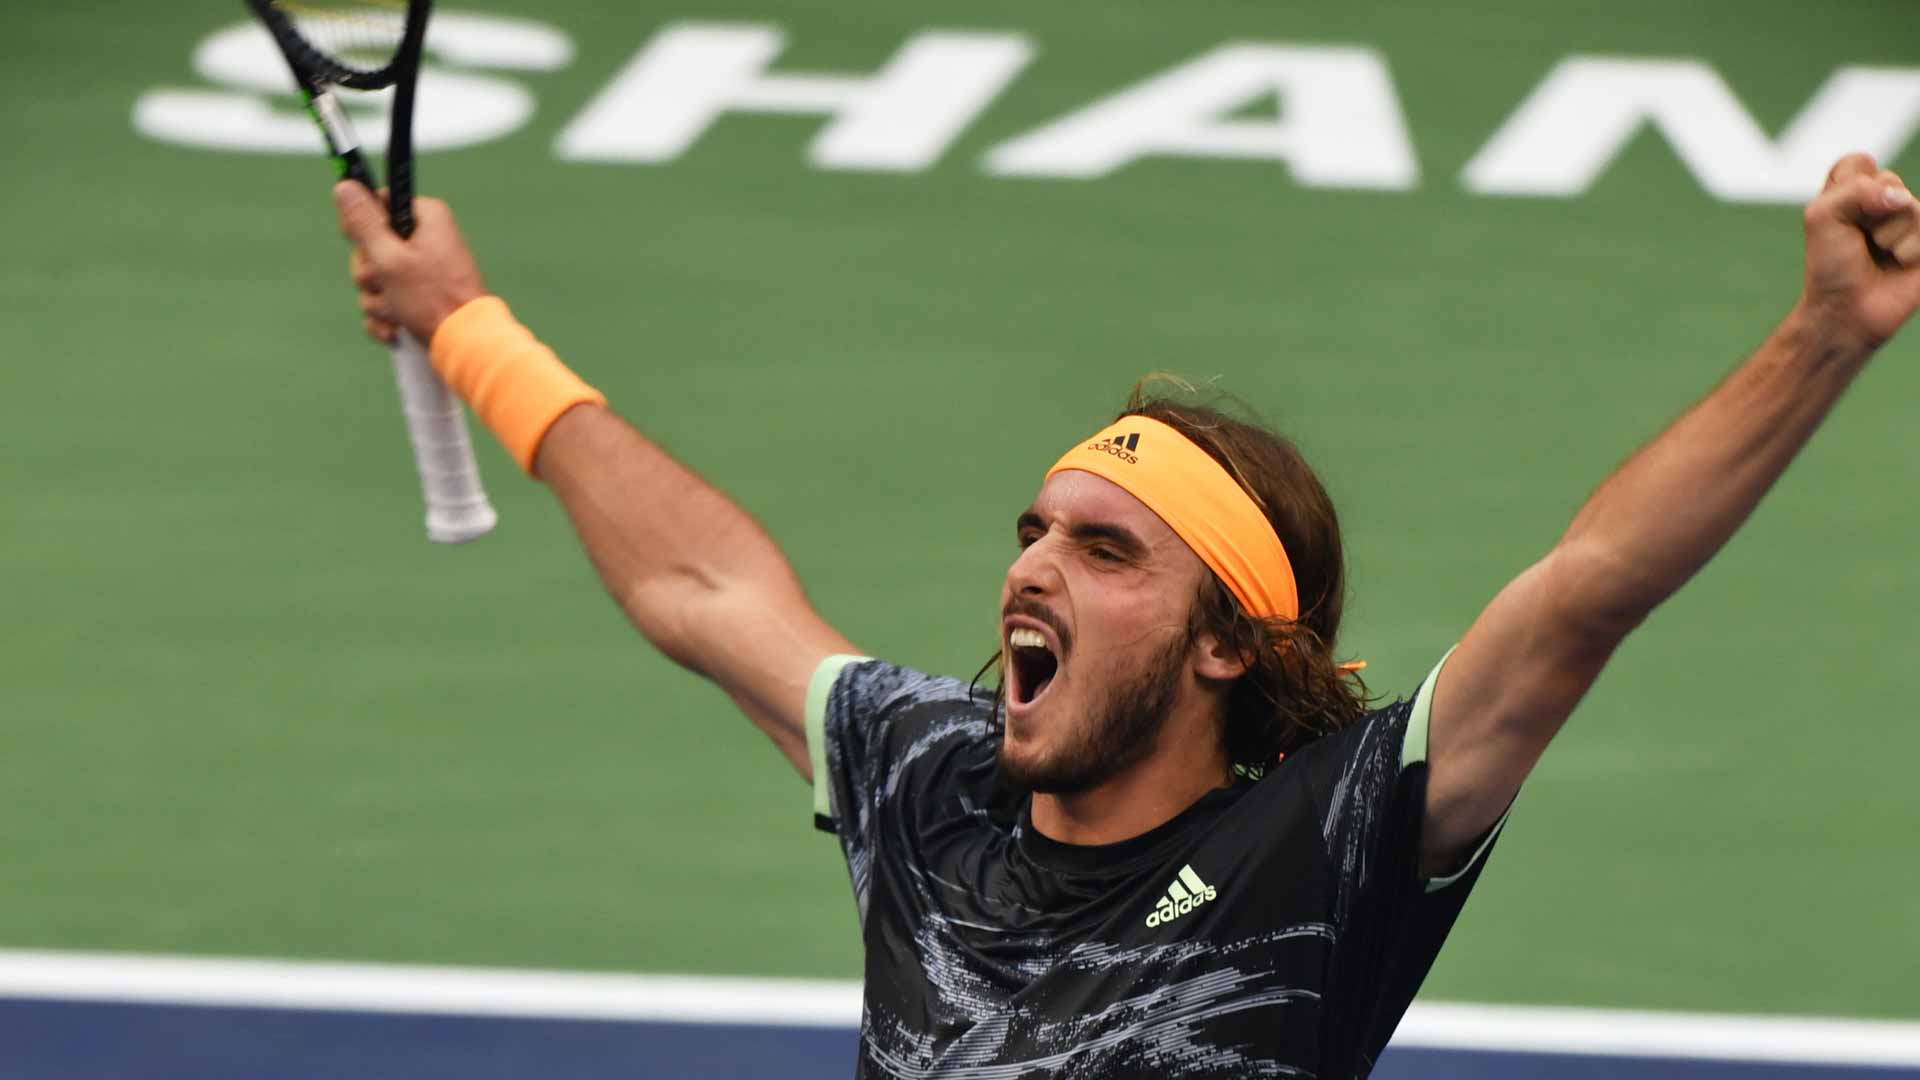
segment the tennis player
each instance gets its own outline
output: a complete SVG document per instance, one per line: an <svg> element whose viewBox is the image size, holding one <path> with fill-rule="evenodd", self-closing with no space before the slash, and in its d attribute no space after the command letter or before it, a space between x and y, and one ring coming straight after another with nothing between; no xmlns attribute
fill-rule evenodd
<svg viewBox="0 0 1920 1080"><path fill-rule="evenodd" d="M369 332L385 341L401 326L429 342L433 363L526 469L555 491L609 591L656 649L721 686L812 784L815 821L837 835L849 867L866 943L866 989L858 1072L863 1077L1355 1077L1367 1075L1442 945L1526 776L1624 637L1727 542L1875 352L1920 304L1920 211L1900 178L1860 154L1841 161L1805 212L1805 279L1800 301L1748 361L1596 489L1556 547L1503 588L1408 699L1374 711L1336 648L1345 583L1338 519L1314 473L1283 437L1203 408L1139 395L1110 427L1065 444L1015 524L1019 546L1000 591L999 693L865 657L812 610L782 553L747 514L632 428L489 295L445 204L421 199L417 234L402 242L375 201L350 183L335 191Z"/></svg>

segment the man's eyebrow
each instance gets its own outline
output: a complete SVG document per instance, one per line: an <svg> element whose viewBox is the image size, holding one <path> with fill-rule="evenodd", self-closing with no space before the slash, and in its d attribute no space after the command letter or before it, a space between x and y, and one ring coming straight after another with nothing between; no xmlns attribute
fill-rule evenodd
<svg viewBox="0 0 1920 1080"><path fill-rule="evenodd" d="M1104 541L1120 549L1121 553L1133 557L1144 556L1149 549L1147 544L1137 534L1121 525L1105 522L1081 522L1067 528L1068 535L1079 543ZM1016 521L1016 530L1022 534L1031 529L1037 532L1047 532L1047 521L1035 510L1030 508L1019 515Z"/></svg>
<svg viewBox="0 0 1920 1080"><path fill-rule="evenodd" d="M1086 542L1103 540L1120 549L1122 553L1132 556L1144 555L1148 549L1146 543L1132 531L1117 524L1097 522L1083 522L1071 526L1067 532L1077 541Z"/></svg>

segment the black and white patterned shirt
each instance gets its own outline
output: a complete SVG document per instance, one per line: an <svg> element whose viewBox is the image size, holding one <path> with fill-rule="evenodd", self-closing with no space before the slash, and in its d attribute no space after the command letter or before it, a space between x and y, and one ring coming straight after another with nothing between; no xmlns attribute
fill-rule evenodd
<svg viewBox="0 0 1920 1080"><path fill-rule="evenodd" d="M807 706L817 821L841 839L860 912L867 958L858 1076L998 1080L1033 1077L1362 1077L1368 1073L1432 963L1476 878L1498 825L1460 875L1428 883L1418 873L1431 675L1417 695L1289 755L1263 778L1213 791L1172 820L1140 837L1094 848L1053 842L1032 828L1027 801L999 783L991 701L965 684L862 658L834 657L816 673Z"/></svg>

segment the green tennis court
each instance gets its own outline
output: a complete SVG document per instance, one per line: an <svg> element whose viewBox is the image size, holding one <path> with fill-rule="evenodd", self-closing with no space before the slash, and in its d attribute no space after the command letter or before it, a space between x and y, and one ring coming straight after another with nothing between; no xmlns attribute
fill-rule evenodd
<svg viewBox="0 0 1920 1080"><path fill-rule="evenodd" d="M1409 692L1498 586L1549 545L1591 485L1756 345L1798 293L1799 224L1792 201L1723 188L1840 124L1811 114L1838 71L1878 72L1860 130L1891 142L1891 166L1919 173L1920 90L1920 10L1908 3L1289 4L754 4L695 0L668 9L554 0L537 5L465 2L466 42L441 72L485 85L485 107L436 118L421 185L453 201L497 292L626 415L749 507L785 546L821 610L865 650L937 672L972 673L993 647L994 599L1019 512L1061 447L1101 425L1148 370L1212 380L1294 435L1327 477L1349 534L1355 587L1345 642L1381 692ZM856 977L860 943L839 854L810 824L807 790L719 694L650 653L601 593L550 498L489 443L481 458L504 523L495 535L455 551L427 545L384 354L360 337L319 160L267 149L294 106L252 84L240 5L25 2L5 46L0 291L0 562L5 568L0 946L551 968ZM1632 640L1538 771L1424 994L1435 999L1915 1018L1914 791L1914 441L1920 348L1896 341L1732 547ZM690 24L784 35L773 71L868 76L928 34L1024 49L1003 79L914 167L820 162L823 116L727 112L672 152L635 150L645 119L616 92L641 52ZM1345 134L1264 158L1142 151L1095 177L1006 168L1005 148L1224 46L1285 46L1356 79ZM1668 66L1676 118L1698 109L1707 70L1753 122L1766 155L1641 124L1571 193L1486 192L1589 148L1517 143L1502 173L1487 151L1569 57ZM1317 106L1266 91L1218 121L1279 130ZM1315 173L1314 145L1348 166Z"/></svg>

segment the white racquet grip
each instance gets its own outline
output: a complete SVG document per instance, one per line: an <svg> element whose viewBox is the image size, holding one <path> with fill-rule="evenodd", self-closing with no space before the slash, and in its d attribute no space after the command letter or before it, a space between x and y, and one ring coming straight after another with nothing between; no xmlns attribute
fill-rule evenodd
<svg viewBox="0 0 1920 1080"><path fill-rule="evenodd" d="M434 371L423 348L403 329L392 349L395 374L425 502L427 539L435 543L460 544L492 531L498 518L482 487L461 404Z"/></svg>

